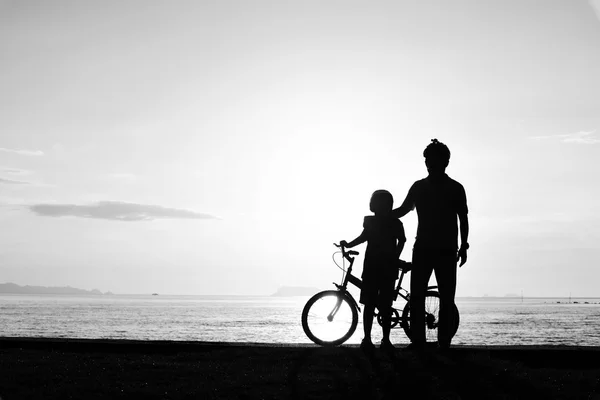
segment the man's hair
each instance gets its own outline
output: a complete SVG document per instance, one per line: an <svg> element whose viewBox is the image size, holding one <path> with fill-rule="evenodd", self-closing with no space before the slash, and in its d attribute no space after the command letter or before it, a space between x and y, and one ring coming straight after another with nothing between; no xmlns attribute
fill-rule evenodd
<svg viewBox="0 0 600 400"><path fill-rule="evenodd" d="M385 190L377 190L372 194L370 202L370 210L376 214L384 214L388 213L392 210L393 204L393 196L389 191Z"/></svg>
<svg viewBox="0 0 600 400"><path fill-rule="evenodd" d="M445 161L447 163L450 159L450 151L448 147L444 143L440 142L436 139L432 139L431 143L424 149L423 156L427 159L437 159Z"/></svg>

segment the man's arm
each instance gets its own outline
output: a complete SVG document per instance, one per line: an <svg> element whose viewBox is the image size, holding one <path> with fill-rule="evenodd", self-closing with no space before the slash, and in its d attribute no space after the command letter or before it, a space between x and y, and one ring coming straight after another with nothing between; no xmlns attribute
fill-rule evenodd
<svg viewBox="0 0 600 400"><path fill-rule="evenodd" d="M459 184L459 188L457 202L458 206L457 209L457 213L460 225L459 229L460 229L461 246L460 247L458 253L457 261L460 261L460 267L466 263L467 259L467 251L469 247L468 240L469 229L468 214L468 209L467 202L466 193L463 186Z"/></svg>
<svg viewBox="0 0 600 400"><path fill-rule="evenodd" d="M465 212L465 214L460 214L458 215L460 224L460 228L461 246L468 244L469 224L468 220L468 216Z"/></svg>
<svg viewBox="0 0 600 400"><path fill-rule="evenodd" d="M405 241L398 241L397 244L396 251L397 257L395 258L400 258L400 256L403 250L405 243Z"/></svg>
<svg viewBox="0 0 600 400"><path fill-rule="evenodd" d="M397 218L401 218L407 214L409 212L414 209L414 199L413 192L414 184L409 191L405 199L400 207L395 209L391 212L392 217Z"/></svg>
<svg viewBox="0 0 600 400"><path fill-rule="evenodd" d="M458 215L460 226L460 230L461 244L460 248L458 252L458 260L460 260L460 267L466 263L467 259L468 242L469 226L468 217L467 213L460 213Z"/></svg>
<svg viewBox="0 0 600 400"><path fill-rule="evenodd" d="M396 258L400 258L400 256L402 252L405 245L406 241L405 231L403 225L400 221L396 221L398 225L397 236L396 241L397 239L396 254Z"/></svg>

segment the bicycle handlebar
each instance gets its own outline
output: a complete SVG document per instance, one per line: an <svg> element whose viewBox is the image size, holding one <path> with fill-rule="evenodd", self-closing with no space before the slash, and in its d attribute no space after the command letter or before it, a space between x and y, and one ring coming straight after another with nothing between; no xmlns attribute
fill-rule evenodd
<svg viewBox="0 0 600 400"><path fill-rule="evenodd" d="M334 243L334 247L335 246L341 249L342 254L344 258L349 259L350 256L358 256L359 254L359 252L358 251L350 250L347 251L343 245Z"/></svg>

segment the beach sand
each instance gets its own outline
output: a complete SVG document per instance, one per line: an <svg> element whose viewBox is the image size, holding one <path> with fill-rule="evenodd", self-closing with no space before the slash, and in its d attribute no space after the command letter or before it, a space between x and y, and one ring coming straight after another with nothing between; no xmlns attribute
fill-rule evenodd
<svg viewBox="0 0 600 400"><path fill-rule="evenodd" d="M600 348L560 347L455 347L445 355L432 350L425 358L399 349L395 360L377 352L374 360L367 359L356 346L325 348L309 345L284 345L151 341L0 338L0 400L31 399L341 399L584 399L600 400Z"/></svg>

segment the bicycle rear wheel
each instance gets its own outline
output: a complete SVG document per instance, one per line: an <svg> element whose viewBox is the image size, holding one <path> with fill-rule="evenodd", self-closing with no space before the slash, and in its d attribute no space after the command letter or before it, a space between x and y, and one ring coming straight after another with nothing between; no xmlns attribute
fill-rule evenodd
<svg viewBox="0 0 600 400"><path fill-rule="evenodd" d="M440 297L438 292L432 291L427 291L425 295L425 311L426 315L425 319L426 329L426 343L433 343L437 342L438 338L439 312ZM407 302L404 308L402 316L404 331L408 338L412 340L410 328L410 302ZM458 329L460 317L458 309L455 303L454 308L454 318L455 324L452 331L452 336L453 338Z"/></svg>
<svg viewBox="0 0 600 400"><path fill-rule="evenodd" d="M358 322L358 313L353 301L349 299L347 295L339 291L333 290L318 293L308 300L303 310L301 319L304 332L314 343L324 346L336 346L341 344L350 338L356 329Z"/></svg>

